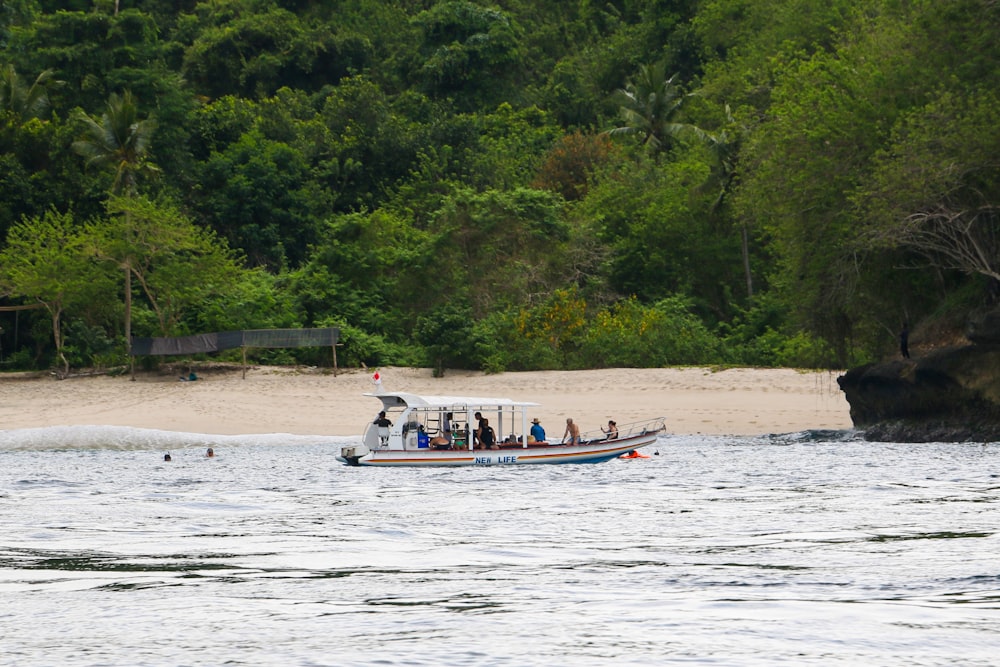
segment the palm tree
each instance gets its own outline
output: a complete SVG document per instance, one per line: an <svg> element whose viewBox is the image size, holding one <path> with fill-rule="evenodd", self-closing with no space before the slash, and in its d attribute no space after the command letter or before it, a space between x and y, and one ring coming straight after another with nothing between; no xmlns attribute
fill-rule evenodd
<svg viewBox="0 0 1000 667"><path fill-rule="evenodd" d="M12 112L23 122L33 118L43 118L49 109L48 87L63 85L63 81L56 80L54 70L45 70L37 76L35 82L29 87L21 80L13 64L8 64L0 69L0 111Z"/></svg>
<svg viewBox="0 0 1000 667"><path fill-rule="evenodd" d="M694 126L676 121L685 97L674 82L676 74L668 78L665 74L666 64L662 61L653 65L641 66L637 76L616 93L620 106L620 117L622 125L609 131L609 135L638 135L646 148L655 155L668 149L672 141L687 135L701 137L703 133Z"/></svg>
<svg viewBox="0 0 1000 667"><path fill-rule="evenodd" d="M86 159L86 165L115 170L115 175L111 191L129 198L136 196L137 176L144 172L154 172L158 170L148 159L149 145L157 124L152 117L139 121L138 105L131 92L126 90L122 96L112 93L109 98L107 110L98 121L82 111L78 116L84 127L84 137L72 144L73 149ZM131 284L134 258L128 249L131 245L126 238L125 251L119 259L125 278L125 335L127 350L131 359L131 321L132 289ZM131 235L131 221L126 213L125 229L127 235ZM131 376L134 380L134 367Z"/></svg>
<svg viewBox="0 0 1000 667"><path fill-rule="evenodd" d="M139 121L137 100L127 89L120 98L115 92L110 95L106 111L99 120L81 112L77 117L84 124L84 137L72 144L73 149L87 160L85 165L112 169L116 172L112 192L130 197L136 194L137 177L140 173L157 171L157 167L148 161L148 152L152 136L156 128L156 122L152 117Z"/></svg>

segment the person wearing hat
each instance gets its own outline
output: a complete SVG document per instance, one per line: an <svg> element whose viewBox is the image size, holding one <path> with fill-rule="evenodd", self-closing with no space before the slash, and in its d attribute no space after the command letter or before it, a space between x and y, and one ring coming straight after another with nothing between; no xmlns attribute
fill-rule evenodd
<svg viewBox="0 0 1000 667"><path fill-rule="evenodd" d="M530 429L530 434L534 439L534 441L540 443L545 442L546 438L545 432L539 420L536 416L532 421L532 425Z"/></svg>

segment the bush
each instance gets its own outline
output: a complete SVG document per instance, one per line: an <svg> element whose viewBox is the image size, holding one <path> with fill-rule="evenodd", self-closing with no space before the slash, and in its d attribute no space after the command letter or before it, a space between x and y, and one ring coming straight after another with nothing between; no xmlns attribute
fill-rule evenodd
<svg viewBox="0 0 1000 667"><path fill-rule="evenodd" d="M799 331L786 333L779 330L783 323L788 321L788 309L767 293L757 297L750 308L742 311L728 324L719 325L719 336L723 344L727 363L750 366L812 368L830 368L835 366L836 353L828 344L806 332Z"/></svg>
<svg viewBox="0 0 1000 667"><path fill-rule="evenodd" d="M124 347L121 342L108 336L104 328L99 326L91 326L80 320L70 320L63 329L65 343L63 353L71 367L83 367L106 368L127 364L127 357L124 353Z"/></svg>
<svg viewBox="0 0 1000 667"><path fill-rule="evenodd" d="M422 363L423 351L391 342L381 335L364 331L338 319L326 319L316 323L316 327L338 327L340 332L338 351L338 366L343 367L356 367L363 365L374 367L390 365L405 366L417 366Z"/></svg>
<svg viewBox="0 0 1000 667"><path fill-rule="evenodd" d="M588 327L573 366L580 368L623 367L658 367L674 365L699 365L721 363L723 358L721 343L690 310L691 303L683 297L674 296L650 306L642 305L634 298L620 302L609 309L597 313Z"/></svg>

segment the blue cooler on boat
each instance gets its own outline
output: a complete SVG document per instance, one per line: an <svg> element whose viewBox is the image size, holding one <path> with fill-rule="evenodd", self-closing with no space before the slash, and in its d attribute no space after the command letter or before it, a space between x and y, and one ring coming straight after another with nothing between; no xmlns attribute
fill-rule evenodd
<svg viewBox="0 0 1000 667"><path fill-rule="evenodd" d="M428 448L430 439L428 435L421 431L418 435L418 448Z"/></svg>

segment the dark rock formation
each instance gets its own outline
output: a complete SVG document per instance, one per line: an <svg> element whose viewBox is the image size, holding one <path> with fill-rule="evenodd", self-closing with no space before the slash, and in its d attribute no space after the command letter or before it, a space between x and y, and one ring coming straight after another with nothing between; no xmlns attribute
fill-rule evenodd
<svg viewBox="0 0 1000 667"><path fill-rule="evenodd" d="M866 439L876 441L919 442L1000 442L1000 343L1000 326L995 329L988 325L969 333L970 340L983 341L978 344L938 350L920 358L896 360L851 369L837 380L851 407L850 412L855 427L863 431ZM991 321L1000 325L1000 316Z"/></svg>

